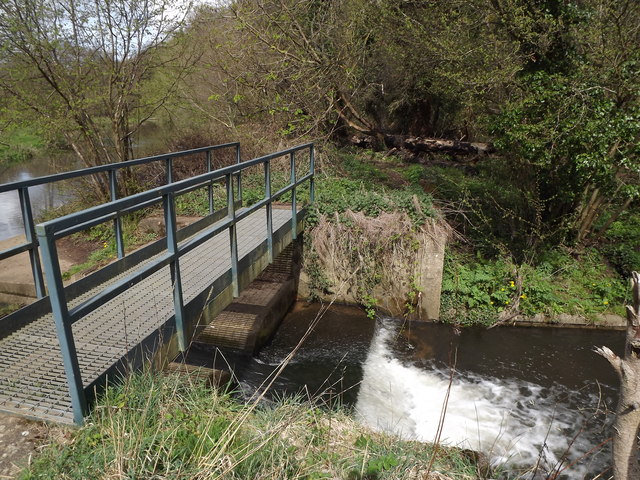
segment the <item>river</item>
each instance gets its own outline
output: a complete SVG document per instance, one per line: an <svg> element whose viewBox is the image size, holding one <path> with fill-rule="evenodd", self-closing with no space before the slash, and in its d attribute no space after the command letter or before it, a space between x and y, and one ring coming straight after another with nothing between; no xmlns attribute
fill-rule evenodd
<svg viewBox="0 0 640 480"><path fill-rule="evenodd" d="M74 169L77 165L77 158L70 152L45 156L37 156L32 159L22 163L5 166L0 166L0 184L26 180L55 173ZM73 188L69 181L52 184L30 187L29 192L33 213L36 218L44 211L53 207L57 207L74 196ZM24 233L22 216L20 203L17 191L0 193L0 241Z"/></svg>
<svg viewBox="0 0 640 480"><path fill-rule="evenodd" d="M402 324L399 320L386 318L370 320L357 309L335 306L321 317L313 332L271 387L271 396L299 393L306 397L341 402L354 408L355 416L374 429L395 433L406 439L433 441L449 384L451 365L456 362L445 415L441 442L485 452L496 466L503 465L503 478L532 478L531 467L539 463L538 478L546 478L543 472L557 472L567 465L575 463L556 477L567 479L591 479L609 466L610 446L598 447L610 435L611 413L606 411L615 407L617 380L607 362L593 352L593 346L606 345L620 352L624 342L623 332L578 329L509 327L465 330L458 335L450 326L427 323ZM296 345L318 313L318 306L298 306L286 319L271 343L254 358L228 358L246 395L252 394Z"/></svg>

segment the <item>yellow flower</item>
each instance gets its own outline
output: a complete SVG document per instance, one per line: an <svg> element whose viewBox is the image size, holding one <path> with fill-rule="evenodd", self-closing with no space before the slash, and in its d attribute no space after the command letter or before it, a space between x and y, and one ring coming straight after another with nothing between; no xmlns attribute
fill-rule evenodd
<svg viewBox="0 0 640 480"><path fill-rule="evenodd" d="M502 288L501 289L500 291L504 291L506 289Z"/></svg>
<svg viewBox="0 0 640 480"><path fill-rule="evenodd" d="M508 305L510 303L507 299L507 301L505 301L505 305Z"/></svg>
<svg viewBox="0 0 640 480"><path fill-rule="evenodd" d="M492 305L495 303L492 301L489 303Z"/></svg>
<svg viewBox="0 0 640 480"><path fill-rule="evenodd" d="M105 242L103 245L103 248L107 248L108 246L109 245Z"/></svg>
<svg viewBox="0 0 640 480"><path fill-rule="evenodd" d="M608 305L609 303L606 299L603 303L604 305Z"/></svg>
<svg viewBox="0 0 640 480"><path fill-rule="evenodd" d="M522 294L520 297L520 298L525 299L527 298L527 295L526 294Z"/></svg>

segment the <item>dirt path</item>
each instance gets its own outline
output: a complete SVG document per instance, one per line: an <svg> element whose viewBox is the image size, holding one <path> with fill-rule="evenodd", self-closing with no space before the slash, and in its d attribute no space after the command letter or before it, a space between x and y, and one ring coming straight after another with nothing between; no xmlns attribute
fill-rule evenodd
<svg viewBox="0 0 640 480"><path fill-rule="evenodd" d="M37 451L38 447L43 445L49 439L49 427L42 423L29 421L21 418L0 413L0 480L14 479L24 466L28 465L34 453Z"/></svg>
<svg viewBox="0 0 640 480"><path fill-rule="evenodd" d="M35 290L29 257L28 253L25 252L3 260L0 266L0 302L20 305L31 302L35 297ZM65 272L73 266L86 262L90 254L99 247L96 243L70 237L67 237L57 242L57 246L61 270ZM18 245L26 241L23 235L0 241L0 252Z"/></svg>

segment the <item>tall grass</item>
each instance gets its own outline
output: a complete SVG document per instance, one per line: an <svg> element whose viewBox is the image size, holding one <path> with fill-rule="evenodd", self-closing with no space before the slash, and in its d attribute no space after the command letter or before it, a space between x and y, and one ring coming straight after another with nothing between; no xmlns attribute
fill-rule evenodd
<svg viewBox="0 0 640 480"><path fill-rule="evenodd" d="M295 398L283 399L274 404L252 403L248 405L235 399L231 393L213 390L194 380L176 375L147 371L130 376L123 384L109 387L84 427L68 434L67 440L48 445L41 454L18 478L25 479L242 479L316 479L329 478L352 479L397 479L422 478L433 452L432 446L423 443L402 441L391 436L375 433L356 423L345 409L326 409L312 401ZM435 456L434 470L444 472L452 479L476 478L474 465L460 451L440 449Z"/></svg>

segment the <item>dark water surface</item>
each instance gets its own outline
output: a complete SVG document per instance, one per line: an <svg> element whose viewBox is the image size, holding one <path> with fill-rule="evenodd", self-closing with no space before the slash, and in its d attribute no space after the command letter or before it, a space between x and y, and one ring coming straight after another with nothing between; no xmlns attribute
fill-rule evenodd
<svg viewBox="0 0 640 480"><path fill-rule="evenodd" d="M271 387L269 395L275 397L300 393L306 397L337 400L354 407L356 416L373 428L396 433L406 438L433 441L449 382L450 364L456 358L456 368L448 401L442 442L483 451L497 464L507 462L512 466L508 478L534 478L525 472L530 465L540 464L539 472L558 470L575 461L574 465L557 478L574 479L593 478L608 466L609 451L596 446L608 437L612 418L605 410L615 408L617 380L607 362L593 352L594 346L606 345L620 353L625 339L622 332L579 329L506 327L488 330L468 329L457 335L450 326L426 323L406 323L392 319L369 320L360 310L342 306L334 306L324 314L297 353ZM229 356L225 359L232 365L245 396L251 396L296 346L318 314L319 305L297 305L284 321L271 343L254 358ZM211 357L202 351L203 364Z"/></svg>

